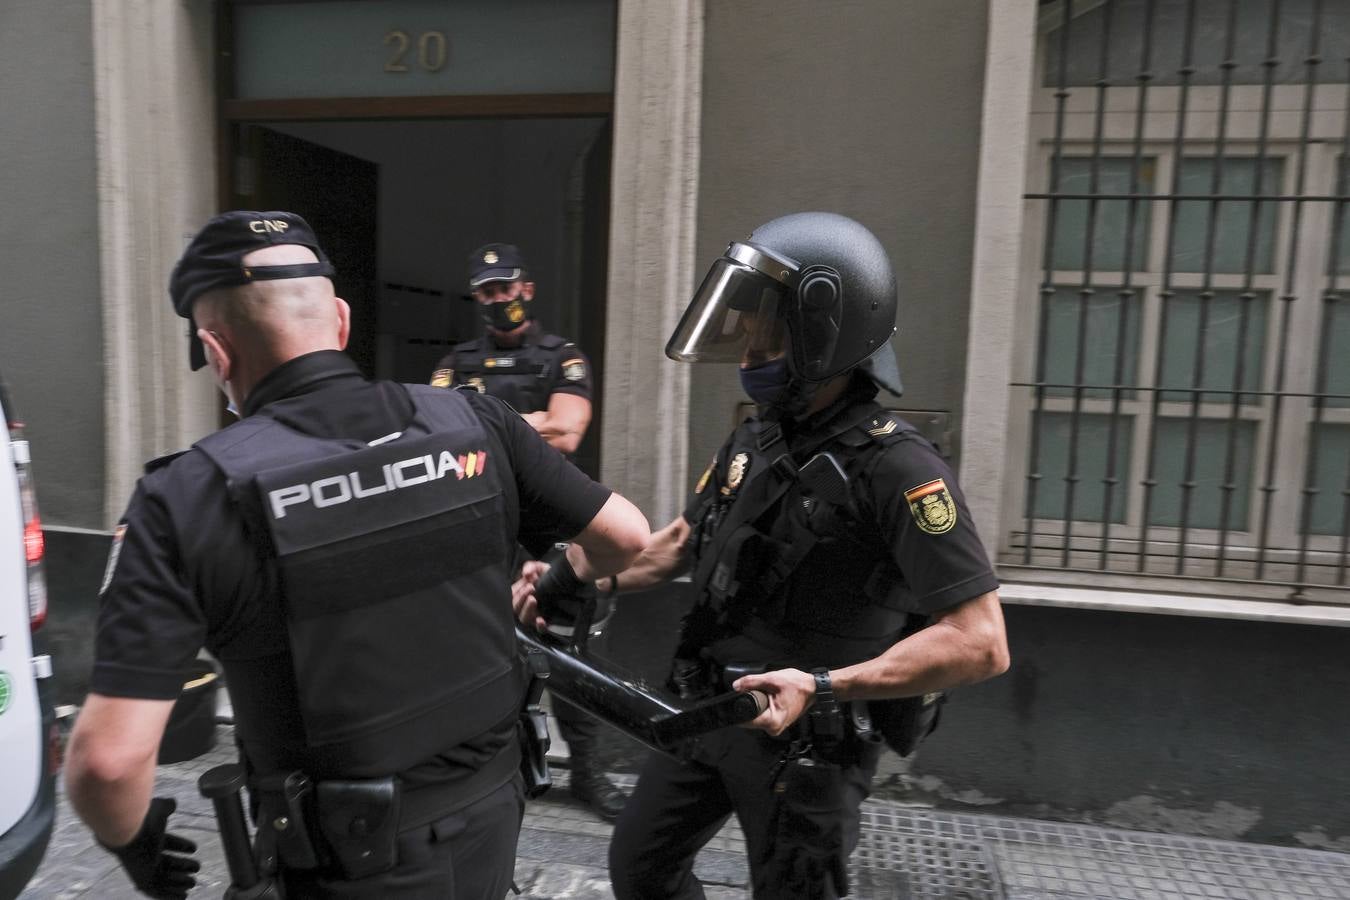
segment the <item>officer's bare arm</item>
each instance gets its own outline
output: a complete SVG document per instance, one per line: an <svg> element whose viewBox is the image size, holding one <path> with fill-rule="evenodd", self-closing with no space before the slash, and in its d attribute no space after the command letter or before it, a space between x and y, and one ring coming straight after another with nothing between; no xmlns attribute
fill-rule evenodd
<svg viewBox="0 0 1350 900"><path fill-rule="evenodd" d="M647 547L631 566L617 574L617 587L620 592L645 589L669 581L685 572L689 564L687 549L691 525L681 516L653 534ZM608 579L604 579L599 586L603 589L609 588Z"/></svg>
<svg viewBox="0 0 1350 900"><path fill-rule="evenodd" d="M567 551L568 559L579 578L585 580L598 578L624 570L645 550L651 538L649 525L644 515L633 504L617 493L612 493L600 510L582 532L572 539Z"/></svg>
<svg viewBox="0 0 1350 900"><path fill-rule="evenodd" d="M839 699L881 699L922 695L934 691L978 682L1006 672L1010 662L1003 617L996 590L933 614L930 625L894 645L877 658L831 672L834 689Z"/></svg>
<svg viewBox="0 0 1350 900"><path fill-rule="evenodd" d="M929 626L900 641L872 660L830 671L833 691L839 700L872 700L914 696L984 680L1008 670L1009 658L1004 622L996 590L934 614ZM732 686L737 690L761 690L770 696L770 708L751 724L777 735L789 726L814 702L815 686L812 674L795 669L783 669L759 675L744 676Z"/></svg>
<svg viewBox="0 0 1350 900"><path fill-rule="evenodd" d="M523 418L540 434L548 444L563 453L574 453L579 445L592 418L592 403L587 399L574 394L556 392L550 395L547 409L525 414Z"/></svg>
<svg viewBox="0 0 1350 900"><path fill-rule="evenodd" d="M173 701L112 697L91 692L82 707L71 737L66 766L66 787L70 801L80 816L103 844L115 847L124 845L135 837L147 812L153 789L158 748L171 712Z"/></svg>

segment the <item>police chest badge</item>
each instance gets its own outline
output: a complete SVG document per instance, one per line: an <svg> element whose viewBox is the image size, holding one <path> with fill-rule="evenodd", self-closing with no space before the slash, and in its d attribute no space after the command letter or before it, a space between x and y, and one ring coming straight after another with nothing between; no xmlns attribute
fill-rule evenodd
<svg viewBox="0 0 1350 900"><path fill-rule="evenodd" d="M954 527L957 519L957 513L953 498L942 479L936 479L905 492L905 498L918 525L924 532L935 535L946 533Z"/></svg>
<svg viewBox="0 0 1350 900"><path fill-rule="evenodd" d="M454 372L453 369L446 368L436 370L431 378L430 385L434 387L446 388L452 385Z"/></svg>
<svg viewBox="0 0 1350 900"><path fill-rule="evenodd" d="M738 489L747 471L749 464L749 455L745 452L739 452L732 459L728 468L726 485L721 488L721 492L724 496L728 496Z"/></svg>
<svg viewBox="0 0 1350 900"><path fill-rule="evenodd" d="M585 365L584 361L579 358L571 358L563 362L561 369L563 376L566 380L576 382L583 380L586 376Z"/></svg>

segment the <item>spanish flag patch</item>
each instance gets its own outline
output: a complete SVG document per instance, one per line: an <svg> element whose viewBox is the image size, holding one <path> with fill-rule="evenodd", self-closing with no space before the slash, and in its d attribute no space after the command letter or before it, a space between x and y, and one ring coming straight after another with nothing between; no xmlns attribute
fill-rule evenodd
<svg viewBox="0 0 1350 900"><path fill-rule="evenodd" d="M905 498L917 523L922 530L930 534L941 534L951 530L957 522L957 512L954 501L944 481L939 478L913 488L905 492Z"/></svg>

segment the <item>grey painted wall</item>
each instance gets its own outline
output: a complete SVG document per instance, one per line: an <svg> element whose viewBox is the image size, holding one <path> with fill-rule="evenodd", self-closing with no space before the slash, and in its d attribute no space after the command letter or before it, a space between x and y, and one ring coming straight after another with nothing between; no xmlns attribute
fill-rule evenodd
<svg viewBox="0 0 1350 900"><path fill-rule="evenodd" d="M900 290L898 351L907 389L902 405L911 409L959 410L963 385L987 14L984 0L942 4L933 0L853 0L821 4L812 0L744 0L706 3L697 255L700 272L734 239L774 216L805 209L826 209L854 217L873 230L891 254ZM740 395L734 368L696 365L691 390L689 472L699 474L728 433Z"/></svg>
<svg viewBox="0 0 1350 900"><path fill-rule="evenodd" d="M105 465L103 355L99 273L91 9L89 2L50 3L45 0L9 0L0 6L0 114L0 273L0 370L30 431L42 515L47 524L101 527Z"/></svg>
<svg viewBox="0 0 1350 900"><path fill-rule="evenodd" d="M974 801L979 810L1100 822L1127 827L1350 850L1350 774L1342 764L1350 739L1345 697L1350 696L1350 631L1341 628L1027 607L1006 607L1013 669L1001 678L955 692L939 731L922 747L914 767L915 783L945 806Z"/></svg>

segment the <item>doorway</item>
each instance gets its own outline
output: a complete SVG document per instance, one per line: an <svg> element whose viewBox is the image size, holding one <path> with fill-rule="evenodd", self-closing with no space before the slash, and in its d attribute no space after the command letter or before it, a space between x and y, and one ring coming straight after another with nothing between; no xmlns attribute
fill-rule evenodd
<svg viewBox="0 0 1350 900"><path fill-rule="evenodd" d="M337 289L354 308L350 355L367 375L424 384L452 345L481 335L481 323L467 295L467 258L472 249L495 240L519 245L537 285L533 313L544 329L577 343L593 362L594 418L575 460L589 474L599 473L600 387L603 378L611 131L608 115L579 117L240 122L236 127L236 157L229 188L233 207L292 210L310 221L338 272Z"/></svg>

